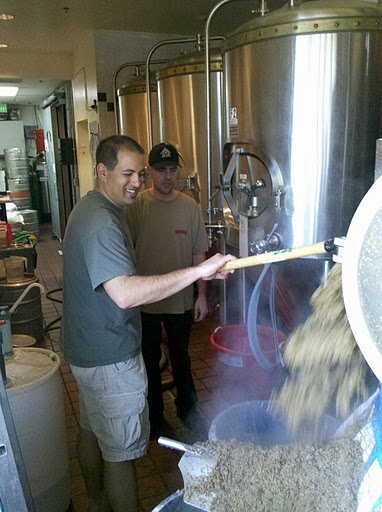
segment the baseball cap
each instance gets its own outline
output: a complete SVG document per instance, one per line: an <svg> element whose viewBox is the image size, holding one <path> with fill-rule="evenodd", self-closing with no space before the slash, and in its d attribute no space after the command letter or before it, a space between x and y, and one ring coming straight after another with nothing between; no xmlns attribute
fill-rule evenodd
<svg viewBox="0 0 382 512"><path fill-rule="evenodd" d="M179 165L179 155L175 147L169 144L165 143L160 143L152 148L149 154L149 165L155 169L160 169L168 165Z"/></svg>

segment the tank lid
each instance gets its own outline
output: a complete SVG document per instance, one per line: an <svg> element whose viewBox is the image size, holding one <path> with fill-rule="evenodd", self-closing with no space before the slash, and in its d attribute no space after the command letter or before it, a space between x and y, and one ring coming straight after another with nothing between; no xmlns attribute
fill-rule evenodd
<svg viewBox="0 0 382 512"><path fill-rule="evenodd" d="M146 75L140 75L131 78L131 80L123 86L117 90L117 95L120 96L139 93L145 93L147 88L146 79ZM155 75L153 72L150 77L150 91L156 92L157 88L155 80Z"/></svg>
<svg viewBox="0 0 382 512"><path fill-rule="evenodd" d="M192 74L205 72L205 55L204 51L200 51L189 54L180 56L175 59L168 61L160 70L156 72L156 79L159 80L170 77L170 76ZM210 71L222 71L222 56L220 50L212 49L210 53Z"/></svg>
<svg viewBox="0 0 382 512"><path fill-rule="evenodd" d="M237 29L223 44L223 52L238 46L242 46L253 42L272 38L317 33L330 33L356 31L364 32L382 30L382 5L365 1L339 0L314 0L304 2L292 7L288 5L257 18Z"/></svg>
<svg viewBox="0 0 382 512"><path fill-rule="evenodd" d="M49 378L59 367L60 360L57 354L46 349L30 348L15 348L13 356L5 359L7 382L6 388L8 392L12 392L24 390L38 384L39 385Z"/></svg>
<svg viewBox="0 0 382 512"><path fill-rule="evenodd" d="M38 282L38 278L34 274L28 273L24 273L24 278L23 278L18 281L14 283L2 282L0 282L0 289L4 287L5 288L14 289L21 288L25 287L34 282Z"/></svg>

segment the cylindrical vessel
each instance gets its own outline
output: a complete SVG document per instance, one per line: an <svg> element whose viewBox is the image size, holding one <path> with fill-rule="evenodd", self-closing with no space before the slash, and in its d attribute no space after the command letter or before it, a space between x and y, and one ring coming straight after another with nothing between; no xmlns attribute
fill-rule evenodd
<svg viewBox="0 0 382 512"><path fill-rule="evenodd" d="M364 195L373 182L376 140L381 136L382 75L382 6L362 1L325 0L301 3L293 8L285 7L249 23L228 38L224 45L224 60L227 97L227 141L238 146L245 142L248 152L258 156L267 165L254 178L265 176L266 188L257 194L275 195L279 189L282 196L280 211L267 220L268 233L279 212L283 214L285 225L283 236L287 246L297 247L346 234L352 215ZM251 229L263 224L262 214L251 220Z"/></svg>
<svg viewBox="0 0 382 512"><path fill-rule="evenodd" d="M8 149L4 149L5 162L6 170L6 175L8 179L20 178L21 177L27 178L29 169L28 168L28 162L26 152L26 150L21 148L10 148Z"/></svg>
<svg viewBox="0 0 382 512"><path fill-rule="evenodd" d="M376 141L376 154L375 173L375 182L382 174L382 138L381 138Z"/></svg>
<svg viewBox="0 0 382 512"><path fill-rule="evenodd" d="M183 492L179 490L169 496L155 507L152 512L192 512L203 511L198 507L193 506L186 504L183 500Z"/></svg>
<svg viewBox="0 0 382 512"><path fill-rule="evenodd" d="M38 173L34 169L30 171L29 175L30 189L32 208L35 211L37 211L38 222L42 222L42 199L41 188Z"/></svg>
<svg viewBox="0 0 382 512"><path fill-rule="evenodd" d="M6 192L7 187L6 186L6 174L5 169L0 169L0 192Z"/></svg>
<svg viewBox="0 0 382 512"><path fill-rule="evenodd" d="M40 288L37 286L33 286L24 297L17 308L11 315L11 329L13 334L27 334L33 337L39 342L44 341L44 332ZM30 284L38 283L38 278L32 274L24 274L24 279L18 283L0 283L0 303L4 306L11 308Z"/></svg>
<svg viewBox="0 0 382 512"><path fill-rule="evenodd" d="M223 45L226 96L227 102L225 155L227 164L236 149L240 154L231 185L233 203L237 206L236 217L231 211L227 218L226 240L228 253L257 241L265 241L275 228L284 248L302 246L346 235L353 214L374 179L375 143L381 135L382 75L382 5L363 1L323 0L296 3L294 7L288 5L246 24L228 38ZM326 268L324 260L330 260L329 256L276 264L280 280L278 290L284 297L278 302L290 307L289 315L306 304ZM256 280L257 270L248 270L234 292L232 282L227 285L236 309L238 295L243 298L243 309L248 303L247 287L251 288ZM245 239L240 239L241 233L239 213L247 220Z"/></svg>
<svg viewBox="0 0 382 512"><path fill-rule="evenodd" d="M50 203L49 191L48 176L48 172L46 163L45 156L38 155L34 160L33 164L35 172L37 173L39 179L40 189L39 187L41 206L40 204L42 221L49 221L51 212Z"/></svg>
<svg viewBox="0 0 382 512"><path fill-rule="evenodd" d="M26 177L8 178L7 182L8 186L8 191L12 202L16 205L19 210L32 208L32 200L30 188L30 183L29 178L27 175Z"/></svg>
<svg viewBox="0 0 382 512"><path fill-rule="evenodd" d="M9 310L9 306L0 306L0 319L2 322L0 327L0 331L2 335L2 352L4 356L9 356L13 354L11 327Z"/></svg>
<svg viewBox="0 0 382 512"><path fill-rule="evenodd" d="M45 150L44 130L42 129L35 129L33 133L35 139L36 147L37 152L44 152Z"/></svg>
<svg viewBox="0 0 382 512"><path fill-rule="evenodd" d="M149 146L148 120L147 101L147 90L146 79L144 75L138 75L117 91L119 106L119 119L118 121L120 133L131 137L137 141L145 150L147 156L151 148ZM157 87L154 80L150 85L150 91L152 118L153 136L153 145L159 143L158 134L158 104Z"/></svg>
<svg viewBox="0 0 382 512"><path fill-rule="evenodd" d="M250 401L237 403L220 412L212 421L208 434L208 438L210 442L234 439L241 442L250 442L262 446L271 446L275 444L286 444L293 441L292 436L284 422L272 416L267 410L269 402L265 401Z"/></svg>
<svg viewBox="0 0 382 512"><path fill-rule="evenodd" d="M195 196L200 202L204 213L208 206L207 159L206 120L206 100L205 59L203 51L170 60L156 75L158 87L158 96L160 127L160 140L174 145L180 153L182 167L178 177L181 181L196 173L199 182L193 190ZM222 148L221 138L222 132L222 59L220 52L213 50L210 57L211 85L211 131L212 137L211 172L212 190L219 186L219 176ZM215 196L213 206L219 207L219 196Z"/></svg>
<svg viewBox="0 0 382 512"><path fill-rule="evenodd" d="M68 510L70 499L69 461L67 450L64 398L62 386L62 379L59 371L60 361L58 355L48 350L33 348L15 348L13 357L6 358L7 392L9 403L22 456L30 486L36 512L64 512Z"/></svg>
<svg viewBox="0 0 382 512"><path fill-rule="evenodd" d="M21 213L21 214L23 218L23 229L26 231L30 232L34 235L35 235L38 240L39 236L39 227L38 212L37 210L29 209L23 209Z"/></svg>

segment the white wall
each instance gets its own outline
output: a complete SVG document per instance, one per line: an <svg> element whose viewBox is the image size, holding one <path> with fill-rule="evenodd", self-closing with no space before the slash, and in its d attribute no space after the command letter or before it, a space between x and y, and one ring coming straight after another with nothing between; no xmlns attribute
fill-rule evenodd
<svg viewBox="0 0 382 512"><path fill-rule="evenodd" d="M105 137L116 133L116 124L115 113L107 110L107 103L114 103L113 78L118 68L125 63L140 62L145 63L149 52L158 42L165 40L178 39L184 36L177 34L166 34L135 32L131 32L103 30L98 30L95 34L95 44L97 75L97 82L98 92L106 93L106 102L99 103L99 116L101 132L101 136ZM193 49L193 44L190 45L174 46L167 45L160 48L153 54L152 60L165 60L179 54L179 51L188 48ZM131 66L126 68L118 74L116 83L117 89L123 85L134 74L135 68Z"/></svg>
<svg viewBox="0 0 382 512"><path fill-rule="evenodd" d="M0 155L4 155L4 149L15 148L25 149L24 132L23 126L24 126L22 121L0 121Z"/></svg>
<svg viewBox="0 0 382 512"><path fill-rule="evenodd" d="M17 107L20 109L20 118L24 126L37 126L38 128L42 128L42 115L40 110L38 110L36 106L32 105L21 105ZM32 158L36 156L37 152L36 147L36 143L34 138L29 138L24 140L25 142L27 155Z"/></svg>
<svg viewBox="0 0 382 512"><path fill-rule="evenodd" d="M77 51L73 58L73 69L72 82L76 146L80 194L83 197L89 190L93 189L93 173L90 149L90 131L89 127L90 123L95 122L98 124L98 116L96 112L89 107L97 97L96 59L94 45L94 34L86 31L83 35Z"/></svg>
<svg viewBox="0 0 382 512"><path fill-rule="evenodd" d="M4 147L25 147L27 156L32 158L36 156L36 144L33 138L24 139L24 126L36 126L41 127L42 125L41 115L34 106L30 105L26 106L22 105L16 107L20 109L20 121L0 121L0 154L3 154Z"/></svg>

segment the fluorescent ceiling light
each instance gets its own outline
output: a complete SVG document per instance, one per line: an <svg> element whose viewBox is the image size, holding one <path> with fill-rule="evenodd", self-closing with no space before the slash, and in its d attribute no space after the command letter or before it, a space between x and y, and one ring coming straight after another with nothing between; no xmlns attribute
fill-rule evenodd
<svg viewBox="0 0 382 512"><path fill-rule="evenodd" d="M0 97L15 97L18 91L18 87L2 86L0 86Z"/></svg>

